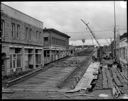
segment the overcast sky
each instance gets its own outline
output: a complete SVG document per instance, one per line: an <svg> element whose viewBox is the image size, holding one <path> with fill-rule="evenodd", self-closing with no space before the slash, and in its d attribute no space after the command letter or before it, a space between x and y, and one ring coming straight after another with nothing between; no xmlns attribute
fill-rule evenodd
<svg viewBox="0 0 128 101"><path fill-rule="evenodd" d="M90 28L93 30L97 38L103 39L104 38L112 38L113 36L114 18L113 20L114 14L114 2L112 1L74 1L66 2L68 1L54 2L48 2L44 1L46 2L2 2L5 4L10 6L27 14L43 22L44 23L44 27L50 28L54 28L71 36L70 41L74 41L84 39L89 39L91 38L89 32L86 28L86 26L82 23L80 19L82 19L89 23ZM126 8L124 4L120 1L116 1L116 19L117 27L119 28L118 32L121 34L124 32L126 32L127 20Z"/></svg>

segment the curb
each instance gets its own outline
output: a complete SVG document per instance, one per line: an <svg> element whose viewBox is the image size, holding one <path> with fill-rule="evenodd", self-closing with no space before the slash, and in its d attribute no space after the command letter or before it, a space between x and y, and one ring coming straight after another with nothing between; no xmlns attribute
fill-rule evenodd
<svg viewBox="0 0 128 101"><path fill-rule="evenodd" d="M7 87L9 87L15 84L25 80L29 78L29 77L33 75L34 77L34 74L42 70L44 68L40 68L36 70L24 75L17 78L13 80L7 81L6 86Z"/></svg>
<svg viewBox="0 0 128 101"><path fill-rule="evenodd" d="M52 63L59 62L61 60L67 59L69 56L67 56L65 57L60 59L52 62L45 65L44 66L44 67L37 69L31 72L21 76L17 78L6 82L5 88L9 87L22 81L24 81L29 78L35 75L37 75L38 72L45 71L51 67L52 67Z"/></svg>

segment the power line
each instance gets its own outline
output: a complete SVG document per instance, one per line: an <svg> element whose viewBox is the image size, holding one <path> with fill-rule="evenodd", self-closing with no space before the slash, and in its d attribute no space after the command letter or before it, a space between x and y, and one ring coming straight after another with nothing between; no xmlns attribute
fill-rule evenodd
<svg viewBox="0 0 128 101"><path fill-rule="evenodd" d="M92 32L113 32L113 30L101 30L97 31L99 30L95 31L95 30ZM85 33L83 32L64 32L67 33ZM119 30L128 30L126 29L120 29L119 27ZM84 31L87 32L89 31Z"/></svg>

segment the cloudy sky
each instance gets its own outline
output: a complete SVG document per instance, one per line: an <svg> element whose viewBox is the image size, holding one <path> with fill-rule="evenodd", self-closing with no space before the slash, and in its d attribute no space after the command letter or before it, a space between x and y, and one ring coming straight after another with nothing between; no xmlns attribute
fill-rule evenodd
<svg viewBox="0 0 128 101"><path fill-rule="evenodd" d="M91 39L91 35L85 25L82 23L80 19L82 19L86 22L90 22L89 23L90 28L94 31L95 34L97 39L101 40L103 39L107 39L109 40L105 42L108 43L110 38L113 38L114 17L114 2L112 1L74 1L66 2L68 1L54 2L48 2L44 1L46 2L2 2L5 4L10 6L27 14L43 22L44 23L44 27L50 28L54 28L71 36L70 41L70 42L72 45L74 41L74 44L78 43L78 40L84 39L89 40ZM118 33L122 34L122 33L126 32L127 28L127 23L126 4L120 1L116 1L115 6L116 4L116 21L118 32ZM87 42L89 43L93 42L91 41Z"/></svg>

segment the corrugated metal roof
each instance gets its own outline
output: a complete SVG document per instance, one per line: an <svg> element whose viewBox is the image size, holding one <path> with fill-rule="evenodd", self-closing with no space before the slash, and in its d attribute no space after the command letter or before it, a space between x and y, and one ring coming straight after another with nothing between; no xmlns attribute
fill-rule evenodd
<svg viewBox="0 0 128 101"><path fill-rule="evenodd" d="M2 12L13 18L16 18L14 19L20 20L27 23L35 26L43 29L43 22L40 21L32 17L17 10L2 3L1 4L1 8Z"/></svg>

